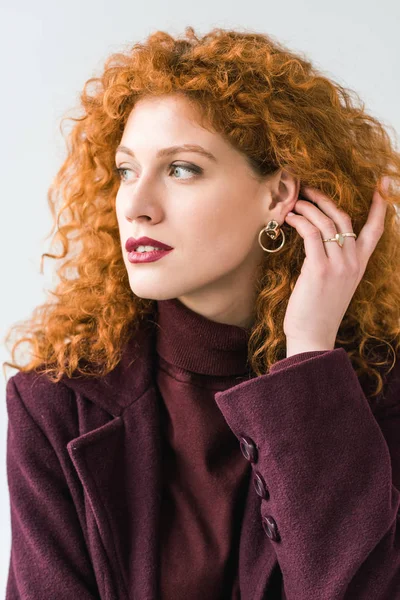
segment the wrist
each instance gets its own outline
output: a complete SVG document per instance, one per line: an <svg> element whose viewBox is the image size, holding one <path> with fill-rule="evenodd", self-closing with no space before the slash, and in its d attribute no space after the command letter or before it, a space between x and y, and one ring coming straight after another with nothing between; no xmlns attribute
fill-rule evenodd
<svg viewBox="0 0 400 600"><path fill-rule="evenodd" d="M327 342L319 341L293 340L287 339L286 346L286 356L287 358L294 355L306 352L317 351L328 351L334 349L334 344Z"/></svg>

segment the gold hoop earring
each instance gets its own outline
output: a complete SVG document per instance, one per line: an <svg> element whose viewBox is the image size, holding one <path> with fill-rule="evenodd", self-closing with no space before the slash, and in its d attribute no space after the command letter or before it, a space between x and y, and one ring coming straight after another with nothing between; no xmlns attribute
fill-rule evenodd
<svg viewBox="0 0 400 600"><path fill-rule="evenodd" d="M267 225L267 226L260 231L258 238L259 243L263 250L271 253L279 251L283 246L285 242L285 236L284 231L280 228L279 224L275 220L271 220ZM264 247L261 241L261 237L264 231L271 239L276 239L281 234L283 239L279 247L273 250Z"/></svg>

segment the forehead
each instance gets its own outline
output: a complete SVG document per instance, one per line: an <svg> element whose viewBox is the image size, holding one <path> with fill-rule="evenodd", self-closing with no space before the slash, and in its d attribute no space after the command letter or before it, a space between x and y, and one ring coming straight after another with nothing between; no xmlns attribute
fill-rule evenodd
<svg viewBox="0 0 400 600"><path fill-rule="evenodd" d="M211 153L227 151L229 145L222 137L205 123L200 108L193 106L189 100L180 94L153 97L153 96L141 98L132 109L128 117L119 145L132 149L133 152L147 149L155 151L167 146L200 145Z"/></svg>
<svg viewBox="0 0 400 600"><path fill-rule="evenodd" d="M161 121L186 122L198 127L202 117L200 108L194 105L185 97L181 93L161 96L150 96L142 98L135 104L130 113L127 122L127 126L138 125L139 121L154 120Z"/></svg>

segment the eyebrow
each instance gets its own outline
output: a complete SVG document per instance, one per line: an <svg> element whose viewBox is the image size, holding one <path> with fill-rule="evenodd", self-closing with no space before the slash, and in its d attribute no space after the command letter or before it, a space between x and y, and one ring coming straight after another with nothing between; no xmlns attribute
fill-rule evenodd
<svg viewBox="0 0 400 600"><path fill-rule="evenodd" d="M205 149L201 146L194 144L184 144L164 148L159 150L156 155L157 158L170 155L175 153L184 151L189 152L195 152L200 154L216 162L218 161L215 156L210 152ZM134 152L129 148L125 146L121 145L116 150L116 155L120 152L127 154L135 158Z"/></svg>

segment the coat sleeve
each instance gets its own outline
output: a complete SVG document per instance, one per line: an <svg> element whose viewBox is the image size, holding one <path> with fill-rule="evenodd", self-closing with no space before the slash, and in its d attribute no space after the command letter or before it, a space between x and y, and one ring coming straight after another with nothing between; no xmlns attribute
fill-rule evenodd
<svg viewBox="0 0 400 600"><path fill-rule="evenodd" d="M9 492L11 524L11 550L5 600L55 600L70 600L74 598L81 600L99 600L99 596L92 568L73 501L57 455L49 440L29 411L27 405L17 387L14 376L7 382L6 395L8 418L7 441L7 477Z"/></svg>
<svg viewBox="0 0 400 600"><path fill-rule="evenodd" d="M255 477L261 476L267 495L260 499L260 524L271 540L282 573L285 597L290 600L400 600L400 529L399 525L400 485L400 374L397 362L391 372L390 399L392 406L379 423L371 409L349 357L342 347L333 350L293 356L278 362L269 373L241 383L215 395L215 400L232 431L250 452L246 453Z"/></svg>

